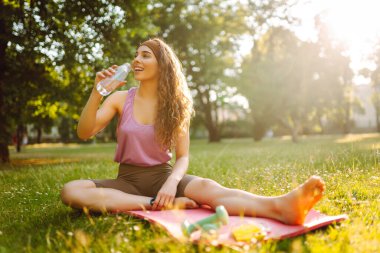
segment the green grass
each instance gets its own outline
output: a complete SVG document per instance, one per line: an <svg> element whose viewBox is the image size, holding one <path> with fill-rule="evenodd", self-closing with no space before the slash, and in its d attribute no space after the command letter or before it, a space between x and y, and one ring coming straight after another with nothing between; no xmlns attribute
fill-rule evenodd
<svg viewBox="0 0 380 253"><path fill-rule="evenodd" d="M380 135L355 135L353 136L332 136L303 138L297 145L286 139L274 139L256 143L249 139L225 140L216 144L208 144L202 140L192 141L189 173L213 179L228 187L240 188L260 195L276 195L285 193L314 174L322 176L326 182L327 190L324 197L314 208L330 215L346 213L350 217L347 221L291 239L255 245L249 250L255 252L380 252ZM196 252L230 252L228 248L216 248L203 245L180 244L168 236L162 229L126 215L90 215L72 210L61 203L59 198L60 190L66 182L77 179L100 178L111 178L116 176L118 166L112 162L115 144L77 145L65 145L27 146L20 155L11 150L12 164L0 167L0 252Z"/></svg>

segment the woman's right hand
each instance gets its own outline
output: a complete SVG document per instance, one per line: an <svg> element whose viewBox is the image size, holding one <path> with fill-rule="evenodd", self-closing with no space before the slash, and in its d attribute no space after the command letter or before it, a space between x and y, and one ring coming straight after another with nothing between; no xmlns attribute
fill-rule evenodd
<svg viewBox="0 0 380 253"><path fill-rule="evenodd" d="M107 69L104 69L96 73L95 82L94 84L96 88L96 86L100 81L108 77L110 77L114 75L118 67L117 65L113 65Z"/></svg>
<svg viewBox="0 0 380 253"><path fill-rule="evenodd" d="M113 65L107 69L105 69L96 73L95 81L94 85L94 89L96 89L96 85L101 81L106 78L113 76L116 72L116 71L119 66L117 65ZM119 86L116 89L124 85L127 82L121 82Z"/></svg>

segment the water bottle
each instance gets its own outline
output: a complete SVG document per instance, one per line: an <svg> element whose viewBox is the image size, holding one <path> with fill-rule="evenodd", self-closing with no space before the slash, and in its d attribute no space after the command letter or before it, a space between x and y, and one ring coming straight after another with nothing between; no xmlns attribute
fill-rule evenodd
<svg viewBox="0 0 380 253"><path fill-rule="evenodd" d="M131 67L129 63L125 63L117 68L116 72L113 76L105 78L98 83L96 88L99 93L103 96L106 96L110 94L120 83L124 81L128 74L131 68Z"/></svg>

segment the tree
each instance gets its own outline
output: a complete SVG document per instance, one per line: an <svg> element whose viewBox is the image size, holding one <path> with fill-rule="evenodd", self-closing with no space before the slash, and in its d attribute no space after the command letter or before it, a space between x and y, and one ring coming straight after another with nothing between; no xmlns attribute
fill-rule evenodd
<svg viewBox="0 0 380 253"><path fill-rule="evenodd" d="M239 3L235 7L228 3L223 8L222 1L185 1L166 1L160 5L156 5L153 11L153 16L154 24L160 28L159 36L167 40L173 47L184 66L189 86L195 96L195 105L198 116L200 116L208 131L211 142L220 140L220 120L217 112L220 94L228 85L228 78L225 74L225 70L229 68L233 68L234 63L233 58L234 40L247 29L244 19L244 12L242 7ZM161 13L165 13L164 17Z"/></svg>
<svg viewBox="0 0 380 253"><path fill-rule="evenodd" d="M357 101L354 97L353 92L353 81L352 83L353 73L349 66L350 62L349 57L344 55L346 48L344 44L334 39L328 27L324 22L323 13L316 17L316 26L318 33L318 39L317 43L320 51L319 55L321 63L316 66L318 69L318 86L319 98L317 109L317 115L321 118L325 118L330 122L340 128L343 133L349 133L351 130L351 115L354 106L358 106Z"/></svg>
<svg viewBox="0 0 380 253"><path fill-rule="evenodd" d="M87 2L79 1L6 1L0 0L0 7L0 70L0 129L0 154L3 162L9 162L8 144L12 128L23 129L26 123L35 122L42 117L48 121L54 119L49 112L56 104L67 105L68 110L60 112L74 118L78 117L78 112L83 105L89 91L93 85L94 69L99 69L132 56L135 43L146 35L149 27L145 28L149 22L146 3L142 2L128 2L117 0L104 2L99 0ZM29 113L32 109L41 113Z"/></svg>
<svg viewBox="0 0 380 253"><path fill-rule="evenodd" d="M373 89L372 102L374 106L376 114L376 121L377 131L380 132L380 42L377 47L377 49L374 55L375 65L376 63L376 68L371 74L372 85Z"/></svg>
<svg viewBox="0 0 380 253"><path fill-rule="evenodd" d="M0 81L1 85L0 100L0 108L2 120L0 126L2 133L0 142L1 156L2 162L9 162L9 156L8 145L11 131L10 126L16 126L17 132L17 150L19 150L21 139L21 134L24 130L26 121L28 117L27 103L32 98L40 95L54 85L52 81L49 77L49 73L42 62L43 54L34 48L40 47L39 43L47 34L44 29L37 30L38 22L33 14L37 15L42 14L35 10L34 7L40 7L45 3L33 1L29 3L22 1L17 2L13 1L0 1L0 21L2 33L0 40L0 49L1 53L0 64Z"/></svg>
<svg viewBox="0 0 380 253"><path fill-rule="evenodd" d="M11 35L9 23L10 23L6 15L9 8L4 5L4 0L0 0L0 35L1 33L0 40L0 118L2 119L0 125L0 154L2 163L9 162L9 152L8 147L9 137L8 128L9 124L9 119L6 112L5 105L5 99L4 92L6 83L5 82L5 72L7 68L5 61L7 45L9 39L10 39Z"/></svg>
<svg viewBox="0 0 380 253"><path fill-rule="evenodd" d="M349 67L350 59L344 55L344 47L332 38L323 21L317 17L317 27L319 35L316 43L300 41L294 34L283 27L273 27L263 36L256 40L250 56L245 59L241 83L241 92L249 99L252 113L254 140L260 140L268 129L275 126L284 127L290 131L293 141L297 142L297 136L301 131L310 132L319 125L320 132L323 132L325 119L339 126L346 133L350 131L351 122L350 118L352 109L358 106L352 92L352 72Z"/></svg>
<svg viewBox="0 0 380 253"><path fill-rule="evenodd" d="M273 27L266 34L256 41L250 57L245 60L244 65L241 82L241 88L242 92L249 100L252 113L254 140L260 140L268 129L276 124L280 125L288 129L292 136L292 141L297 142L298 135L313 107L312 99L314 87L313 77L315 72L313 67L317 59L318 51L314 44L300 41L291 31L281 27Z"/></svg>
<svg viewBox="0 0 380 253"><path fill-rule="evenodd" d="M267 1L263 3L256 1L248 1L247 5L237 2L229 3L225 1L183 0L179 1L163 1L154 5L152 18L155 25L160 28L159 36L163 37L173 46L184 66L190 88L194 94L196 111L207 129L209 134L209 142L220 141L221 120L218 116L218 110L223 102L223 97L228 86L236 86L238 66L236 60L240 37L245 34L253 34L272 17L279 6L285 5L284 1Z"/></svg>

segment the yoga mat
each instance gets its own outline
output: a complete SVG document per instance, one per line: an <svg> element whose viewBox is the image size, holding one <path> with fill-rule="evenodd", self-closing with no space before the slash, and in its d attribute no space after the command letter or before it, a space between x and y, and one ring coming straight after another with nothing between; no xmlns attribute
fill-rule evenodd
<svg viewBox="0 0 380 253"><path fill-rule="evenodd" d="M315 210L310 210L306 217L305 221L303 225L287 225L273 219L252 217L229 216L229 223L221 227L217 232L216 238L209 241L211 245L245 245L253 242L246 242L236 241L232 235L232 231L242 225L252 224L261 227L265 234L263 241L270 240L279 240L297 236L322 227L347 219L347 215L328 216ZM197 243L203 239L201 231L197 231L186 237L182 232L181 225L184 220L187 220L192 223L202 219L216 212L208 208L199 208L197 209L167 210L157 211L129 211L123 212L129 215L146 220L165 229L169 234L180 241Z"/></svg>

